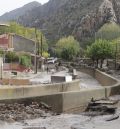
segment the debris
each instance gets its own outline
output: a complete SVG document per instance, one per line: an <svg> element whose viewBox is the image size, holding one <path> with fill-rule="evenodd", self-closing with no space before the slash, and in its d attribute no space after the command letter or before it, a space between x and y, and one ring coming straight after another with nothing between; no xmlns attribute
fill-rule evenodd
<svg viewBox="0 0 120 129"><path fill-rule="evenodd" d="M98 100L94 100L92 97L91 102L90 101L86 110L85 115L94 116L100 115L115 114L117 108L116 103L117 105L118 101L105 99Z"/></svg>
<svg viewBox="0 0 120 129"><path fill-rule="evenodd" d="M40 102L41 106L42 106L47 109L51 109L51 106L50 106L43 102Z"/></svg>
<svg viewBox="0 0 120 129"><path fill-rule="evenodd" d="M115 120L119 118L119 115L115 114L113 115L107 119L105 120L107 121L111 121Z"/></svg>
<svg viewBox="0 0 120 129"><path fill-rule="evenodd" d="M98 104L104 104L109 105L113 105L117 103L118 103L118 101L112 100L106 100L108 99L104 100L106 99L102 100L103 99L99 100L96 100L95 103Z"/></svg>
<svg viewBox="0 0 120 129"><path fill-rule="evenodd" d="M27 104L27 105L17 103L7 104L1 103L0 106L0 120L9 122L10 123L17 121L19 121L28 119L41 118L39 117L45 118L50 116L54 114L53 113L50 109L50 106L49 106L43 102L40 103L36 102L31 102L31 104Z"/></svg>

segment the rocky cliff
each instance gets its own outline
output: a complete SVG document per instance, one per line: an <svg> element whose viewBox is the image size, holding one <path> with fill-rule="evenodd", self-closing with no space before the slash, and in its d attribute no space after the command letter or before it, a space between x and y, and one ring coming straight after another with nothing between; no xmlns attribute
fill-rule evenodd
<svg viewBox="0 0 120 129"><path fill-rule="evenodd" d="M30 15L32 14L29 14L27 18L26 16L22 16L19 20L19 22L26 25L27 20L26 20L29 16L31 22L28 23L29 26L36 26L40 28L43 28L45 31L46 36L50 39L58 39L63 36L72 35L74 35L78 40L82 41L88 39L89 41L89 38L94 36L95 32L102 26L106 23L109 22L113 22L120 23L120 19L119 15L120 11L120 0L51 0L41 8L37 8L33 11L37 14L35 18ZM24 22L25 20L25 24Z"/></svg>

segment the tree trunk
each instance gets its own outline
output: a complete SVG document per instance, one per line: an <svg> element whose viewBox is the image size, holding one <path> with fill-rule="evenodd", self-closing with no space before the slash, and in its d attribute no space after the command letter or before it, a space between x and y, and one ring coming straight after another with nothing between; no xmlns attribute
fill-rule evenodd
<svg viewBox="0 0 120 129"><path fill-rule="evenodd" d="M97 60L97 67L98 69L99 60L97 58L96 62Z"/></svg>
<svg viewBox="0 0 120 129"><path fill-rule="evenodd" d="M104 59L101 59L100 69L101 68L103 68L103 65Z"/></svg>
<svg viewBox="0 0 120 129"><path fill-rule="evenodd" d="M93 66L95 66L95 62L93 58L92 60L93 62Z"/></svg>

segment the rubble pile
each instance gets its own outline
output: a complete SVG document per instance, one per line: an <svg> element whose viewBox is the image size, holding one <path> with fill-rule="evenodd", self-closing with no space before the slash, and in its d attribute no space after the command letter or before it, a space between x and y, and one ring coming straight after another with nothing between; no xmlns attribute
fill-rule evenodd
<svg viewBox="0 0 120 129"><path fill-rule="evenodd" d="M46 104L42 102L38 103L39 102L32 102L31 104L27 105L18 103L10 104L0 103L0 120L9 122L22 121L20 120L32 119L41 118L39 117L45 118L49 116L54 115L52 111L51 112L51 107Z"/></svg>
<svg viewBox="0 0 120 129"><path fill-rule="evenodd" d="M114 100L103 99L99 100L95 100L92 98L88 105L88 106L85 113L86 115L91 116L105 115L114 114L116 113L117 105L118 101Z"/></svg>

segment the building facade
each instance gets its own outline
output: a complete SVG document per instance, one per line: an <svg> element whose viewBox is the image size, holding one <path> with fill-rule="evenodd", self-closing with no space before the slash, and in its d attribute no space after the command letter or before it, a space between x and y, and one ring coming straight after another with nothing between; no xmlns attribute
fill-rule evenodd
<svg viewBox="0 0 120 129"><path fill-rule="evenodd" d="M2 34L4 35L0 35L0 49L4 50L8 50L12 48L13 48L12 39L12 35L10 34Z"/></svg>
<svg viewBox="0 0 120 129"><path fill-rule="evenodd" d="M13 34L2 34L4 35L0 35L0 48L7 51L8 50L13 50L17 52L22 52L23 51L24 52L28 52L34 54L35 52L35 42L32 40L26 38L19 35Z"/></svg>

